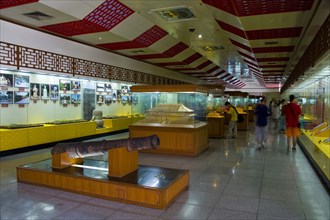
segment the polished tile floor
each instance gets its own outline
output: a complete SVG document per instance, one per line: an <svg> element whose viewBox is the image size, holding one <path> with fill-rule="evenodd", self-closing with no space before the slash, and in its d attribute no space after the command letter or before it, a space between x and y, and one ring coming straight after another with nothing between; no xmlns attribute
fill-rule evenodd
<svg viewBox="0 0 330 220"><path fill-rule="evenodd" d="M255 151L254 132L253 124L248 132L238 131L238 139L210 139L208 150L199 156L194 158L177 156L156 155L143 153L139 153L139 164L180 169L190 170L190 187L176 198L173 204L165 210L161 210L120 203L77 194L20 183L16 182L16 170L17 166L50 158L50 149L44 149L0 158L1 195L0 200L1 207L0 214L0 220L27 219L68 219L72 220L91 219L103 219L107 220L118 219L156 219L160 220L171 219L269 219L326 220L330 219L330 198L308 161L299 147L295 153L287 152L285 136L269 128L269 138L266 147L260 151ZM109 139L118 139L128 137L126 133L105 137Z"/></svg>

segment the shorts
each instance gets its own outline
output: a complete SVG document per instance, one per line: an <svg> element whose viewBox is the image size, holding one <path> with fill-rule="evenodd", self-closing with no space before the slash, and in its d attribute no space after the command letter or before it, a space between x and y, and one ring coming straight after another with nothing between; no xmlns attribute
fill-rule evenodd
<svg viewBox="0 0 330 220"><path fill-rule="evenodd" d="M300 135L300 129L297 127L286 127L286 136L289 137L296 137Z"/></svg>

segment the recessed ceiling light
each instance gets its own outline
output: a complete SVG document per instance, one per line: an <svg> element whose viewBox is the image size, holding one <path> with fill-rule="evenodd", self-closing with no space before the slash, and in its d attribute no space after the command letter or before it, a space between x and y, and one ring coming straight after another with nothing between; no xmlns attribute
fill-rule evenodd
<svg viewBox="0 0 330 220"><path fill-rule="evenodd" d="M199 33L198 38L200 38L201 40L202 36L201 33L200 35Z"/></svg>

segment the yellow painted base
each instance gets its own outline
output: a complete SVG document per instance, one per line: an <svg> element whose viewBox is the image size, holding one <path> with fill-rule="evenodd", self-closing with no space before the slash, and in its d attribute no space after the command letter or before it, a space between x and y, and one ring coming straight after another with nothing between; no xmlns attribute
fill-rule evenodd
<svg viewBox="0 0 330 220"><path fill-rule="evenodd" d="M322 142L325 138L312 136L310 131L302 131L302 134L298 137L298 141L301 146L304 147L309 154L313 159L320 169L324 174L328 180L329 182L330 180L330 152L329 145Z"/></svg>
<svg viewBox="0 0 330 220"><path fill-rule="evenodd" d="M20 182L68 191L72 192L116 201L126 203L160 209L164 209L170 205L176 196L177 196L189 186L189 171L184 171L182 175L181 175L176 178L164 188L159 188L145 187L140 185L103 179L96 179L80 175L73 175L69 173L64 173L48 170L42 170L29 168L28 166L17 167L17 181Z"/></svg>

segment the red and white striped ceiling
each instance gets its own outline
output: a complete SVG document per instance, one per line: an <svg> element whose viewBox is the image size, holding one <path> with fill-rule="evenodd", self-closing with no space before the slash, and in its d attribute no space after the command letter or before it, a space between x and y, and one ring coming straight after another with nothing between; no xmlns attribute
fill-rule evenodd
<svg viewBox="0 0 330 220"><path fill-rule="evenodd" d="M285 76L297 45L302 39L303 34L315 9L317 0L179 0L172 1L154 0L142 0L138 1L130 0L83 0L67 1L45 0L1 0L0 5L1 18L55 34L149 63L200 79L213 84L222 84L230 88L241 88L246 86L253 80L262 86L268 88L278 87L280 83L284 83Z"/></svg>

